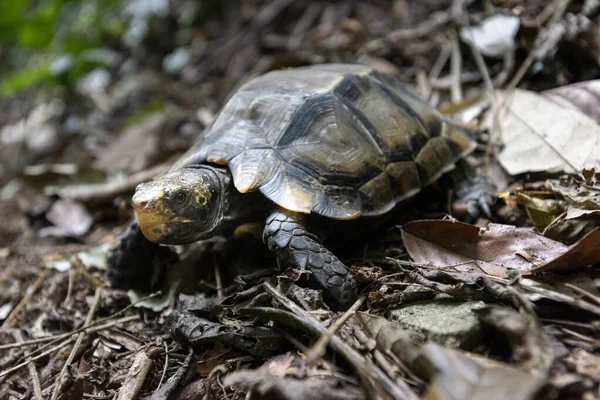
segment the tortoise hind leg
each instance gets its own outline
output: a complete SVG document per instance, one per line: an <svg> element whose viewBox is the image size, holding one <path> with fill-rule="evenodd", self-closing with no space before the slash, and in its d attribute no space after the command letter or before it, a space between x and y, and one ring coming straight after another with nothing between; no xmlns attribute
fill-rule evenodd
<svg viewBox="0 0 600 400"><path fill-rule="evenodd" d="M314 283L332 297L342 306L348 306L356 299L358 290L356 281L348 276L348 269L341 261L319 242L317 236L307 231L295 214L281 211L275 211L267 219L263 235L263 240L271 252L275 254L278 264L282 267L290 267L302 270L308 269L311 273L311 278Z"/></svg>
<svg viewBox="0 0 600 400"><path fill-rule="evenodd" d="M452 179L455 190L455 203L464 204L467 206L467 218L468 222L473 222L482 214L489 218L492 216L491 209L496 200L496 188L486 177L479 175L467 161L463 159L456 164L456 168L449 173L450 178Z"/></svg>

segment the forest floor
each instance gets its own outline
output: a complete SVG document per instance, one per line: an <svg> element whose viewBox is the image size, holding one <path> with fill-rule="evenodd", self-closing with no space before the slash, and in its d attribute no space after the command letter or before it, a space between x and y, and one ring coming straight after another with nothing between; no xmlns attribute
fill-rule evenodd
<svg viewBox="0 0 600 400"><path fill-rule="evenodd" d="M600 171L600 68L600 1L497 0L463 1L352 0L332 1L253 0L228 7L227 2L149 1L155 7L130 13L128 33L92 55L105 63L76 76L68 57L53 62L53 85L33 86L0 100L0 399L180 399L305 398L496 399L600 399ZM106 255L133 218L130 199L136 185L160 174L184 152L212 121L230 94L243 83L270 70L328 62L362 63L398 79L448 117L481 130L478 147L467 160L497 186L498 196L491 218L481 218L473 225L455 222L465 216L465 207L449 205L449 194L436 186L422 192L386 227L358 241L333 247L362 286L361 298L348 310L336 310L318 290L307 286L306 272L279 269L260 241L252 233L173 247L179 260L171 262L162 291L148 295L111 289L106 273Z"/></svg>

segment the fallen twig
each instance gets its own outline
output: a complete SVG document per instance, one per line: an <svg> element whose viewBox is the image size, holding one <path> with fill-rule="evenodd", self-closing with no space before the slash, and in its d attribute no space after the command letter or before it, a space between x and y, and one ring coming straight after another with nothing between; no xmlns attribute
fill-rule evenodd
<svg viewBox="0 0 600 400"><path fill-rule="evenodd" d="M462 61L462 57L458 40L457 38L454 38L452 42L451 55L451 76L453 77L451 89L451 99L453 103L460 102L463 96L462 93L461 77Z"/></svg>
<svg viewBox="0 0 600 400"><path fill-rule="evenodd" d="M27 289L26 294L12 311L9 316L5 320L0 328L5 329L12 326L17 315L24 306L28 303L31 298L37 291L45 280L50 270L46 269L41 273L33 284Z"/></svg>
<svg viewBox="0 0 600 400"><path fill-rule="evenodd" d="M112 180L104 183L71 185L65 186L48 193L57 195L61 198L96 204L110 201L122 194L133 191L138 184L150 180L163 173L170 167L170 163L164 163L142 171L133 174L121 180Z"/></svg>
<svg viewBox="0 0 600 400"><path fill-rule="evenodd" d="M117 400L133 400L137 397L153 364L153 360L148 356L147 351L140 351L137 355L133 363L130 368L124 383L120 389L118 395Z"/></svg>
<svg viewBox="0 0 600 400"><path fill-rule="evenodd" d="M356 311L360 309L366 299L365 296L361 296L356 301L341 317L337 319L333 325L327 330L325 334L320 337L306 355L309 363L315 362L316 360L324 355L328 344L331 339L340 328L344 325L346 321L354 315Z"/></svg>
<svg viewBox="0 0 600 400"><path fill-rule="evenodd" d="M565 283L565 286L575 291L580 294L584 297L588 298L591 301L600 306L600 297L596 296L592 293L584 289L574 285L570 283Z"/></svg>
<svg viewBox="0 0 600 400"><path fill-rule="evenodd" d="M55 400L60 393L61 384L69 367L73 361L85 336L87 332L83 331L78 334L78 335L75 343L55 383L55 388L50 400ZM84 325L86 327L91 324L93 318L99 306L100 302L101 287L97 287L95 291L94 299L91 306L86 318Z"/></svg>
<svg viewBox="0 0 600 400"><path fill-rule="evenodd" d="M98 332L112 327L121 324L137 320L140 318L137 314L132 316L129 316L106 323L107 324L98 325L99 322L106 321L106 319L99 321L86 327L82 327L69 332L57 335L44 337L22 342L23 343L13 343L4 345L0 345L0 350L4 350L13 348L26 347L48 342L53 342L55 343L77 333L84 331L88 334Z"/></svg>
<svg viewBox="0 0 600 400"><path fill-rule="evenodd" d="M417 396L412 391L404 382L398 383L394 382L377 366L359 353L337 336L332 336L329 345L352 365L360 377L372 397L378 396L391 397L397 399L407 399L416 400ZM264 289L291 312L275 308L261 307L239 310L241 312L274 320L283 324L308 331L314 335L326 335L327 329L309 313L301 308L268 283L263 283Z"/></svg>
<svg viewBox="0 0 600 400"><path fill-rule="evenodd" d="M31 358L4 371L0 372L0 379L11 374L16 371L25 366L30 362L35 361L52 353L58 350L75 341L75 337L71 337L58 345L51 348L46 351Z"/></svg>
<svg viewBox="0 0 600 400"><path fill-rule="evenodd" d="M167 370L169 362L169 353L168 344L164 341L165 358L163 370L160 380L157 387L157 392L161 387L163 382L166 375Z"/></svg>
<svg viewBox="0 0 600 400"><path fill-rule="evenodd" d="M438 79L441 73L449 58L452 51L452 43L446 43L441 49L440 53L438 57L430 70L427 78L429 83L428 87L429 91L424 97L430 100L431 95L432 91L432 86L434 82Z"/></svg>
<svg viewBox="0 0 600 400"><path fill-rule="evenodd" d="M24 354L26 357L27 364L32 382L33 390L36 400L43 400L41 388L38 375L35 364L29 356L29 352L25 349ZM20 331L17 330L12 333L15 338L18 342L23 342L23 338Z"/></svg>
<svg viewBox="0 0 600 400"><path fill-rule="evenodd" d="M151 400L166 400L180 385L190 370L190 368L196 365L197 356L194 355L193 349L189 349L188 354L182 364L178 369L176 373L171 376L163 387L161 389L159 383L159 389L152 395Z"/></svg>

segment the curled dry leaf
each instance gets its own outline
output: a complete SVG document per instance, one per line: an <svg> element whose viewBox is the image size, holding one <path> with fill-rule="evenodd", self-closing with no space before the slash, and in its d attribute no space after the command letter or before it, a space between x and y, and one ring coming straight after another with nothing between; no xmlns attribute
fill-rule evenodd
<svg viewBox="0 0 600 400"><path fill-rule="evenodd" d="M46 214L46 217L54 226L44 228L39 231L40 236L73 237L78 237L87 233L93 224L93 218L82 204L71 200L66 200L60 199L54 203L50 209Z"/></svg>
<svg viewBox="0 0 600 400"><path fill-rule="evenodd" d="M272 328L261 326L244 326L239 321L229 324L223 324L198 317L187 311L169 313L167 320L167 324L170 334L178 340L196 349L203 349L207 346L212 346L218 342L228 347L237 349L256 356L267 357L277 354L281 349L285 342L282 336Z"/></svg>
<svg viewBox="0 0 600 400"><path fill-rule="evenodd" d="M593 281L588 274L571 274L567 276L562 276L547 274L535 276L531 278L521 278L512 286L520 293L530 301L538 302L542 299L548 299L560 303L566 304L574 308L582 310L600 317L600 307L597 303L587 297L581 295L581 292L575 291L571 288L576 287L586 291L597 297L600 295L594 286ZM565 285L570 283L570 288Z"/></svg>
<svg viewBox="0 0 600 400"><path fill-rule="evenodd" d="M592 119L577 109L559 104L542 95L524 90L517 89L512 92L498 92L498 104L501 105L499 113L499 126L504 146L498 157L500 163L511 176L529 172L559 172L576 173L585 168L590 168L600 164L600 126ZM482 125L489 129L494 127L491 112Z"/></svg>
<svg viewBox="0 0 600 400"><path fill-rule="evenodd" d="M565 359L566 364L573 370L579 374L586 375L593 379L600 380L600 357L596 355L590 353L582 349L577 349Z"/></svg>
<svg viewBox="0 0 600 400"><path fill-rule="evenodd" d="M412 259L418 263L441 268L450 268L464 272L484 272L485 274L506 277L510 269L525 272L531 272L575 269L600 262L600 233L597 229L591 232L574 245L568 246L537 234L528 228L519 228L507 225L491 224L485 229L459 222L434 220L413 221L402 228L402 235L405 246Z"/></svg>
<svg viewBox="0 0 600 400"><path fill-rule="evenodd" d="M298 379L296 375L300 375L300 367L290 365L291 361L282 357L268 360L263 366L255 370L241 370L228 374L223 381L223 386L247 391L247 398L278 399L289 399L293 400L321 398L340 400L352 400L364 398L359 388L348 384L339 378L340 374L327 371L308 371L308 377L304 379ZM290 371L290 367L297 369L297 373ZM301 367L306 371L306 364Z"/></svg>
<svg viewBox="0 0 600 400"><path fill-rule="evenodd" d="M524 206L530 219L539 233L546 237L569 245L574 243L590 232L598 225L595 221L588 219L581 219L567 218L572 207L578 208L567 201L554 199L544 199L533 197L535 192L529 193L526 191L516 191L516 201L520 204ZM580 214L581 217L586 214Z"/></svg>
<svg viewBox="0 0 600 400"><path fill-rule="evenodd" d="M545 382L544 378L536 377L522 370L503 363L497 362L469 353L444 348L434 343L429 343L422 347L423 361L428 364L429 369L434 371L432 380L422 398L429 400L481 399L492 400L500 399L523 400L533 399Z"/></svg>
<svg viewBox="0 0 600 400"><path fill-rule="evenodd" d="M523 316L518 312L511 308L492 305L473 310L474 313L478 315L480 319L500 332L506 337L512 350L512 361L518 362L520 367L535 372L540 376L544 376L548 373L553 361L553 352L548 337L534 315L527 315Z"/></svg>
<svg viewBox="0 0 600 400"><path fill-rule="evenodd" d="M600 216L600 185L591 185L579 180L575 177L565 177L565 179L548 181L548 185L550 189L564 197L568 205L568 209L565 218L570 219L579 218L586 215L593 214Z"/></svg>

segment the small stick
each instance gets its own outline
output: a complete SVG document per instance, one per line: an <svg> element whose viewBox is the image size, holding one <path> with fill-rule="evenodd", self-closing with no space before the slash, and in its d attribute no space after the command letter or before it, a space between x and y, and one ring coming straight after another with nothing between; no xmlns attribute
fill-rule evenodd
<svg viewBox="0 0 600 400"><path fill-rule="evenodd" d="M412 391L404 382L392 382L380 368L365 358L353 348L338 337L335 336L331 338L330 344L334 350L341 354L355 369L373 396L377 390L373 383L374 380L392 396L397 399L416 400L417 396ZM326 330L319 321L308 312L304 310L268 283L264 283L262 287L286 308L291 312L277 309L272 309L282 314L286 313L296 318L301 318L303 322L307 324L314 333L325 334Z"/></svg>
<svg viewBox="0 0 600 400"><path fill-rule="evenodd" d="M222 300L223 296L223 292L221 276L219 264L217 260L216 254L213 253L213 260L215 279L215 283L217 292L217 296L218 300Z"/></svg>
<svg viewBox="0 0 600 400"><path fill-rule="evenodd" d="M24 355L26 356L27 366L28 367L32 382L35 396L36 400L43 400L42 392L40 384L39 379L35 365L29 355L29 351L25 350ZM24 340L22 336L20 331L17 330L12 333L15 339L19 342L23 342Z"/></svg>
<svg viewBox="0 0 600 400"><path fill-rule="evenodd" d="M486 152L486 165L485 170L488 174L493 150L493 145L497 140L501 139L501 132L499 128L500 124L499 119L499 112L496 95L493 83L486 64L481 52L479 48L472 43L471 42L470 47L477 66L484 80L487 96L492 108L493 126L492 124L491 136L488 142ZM468 16L465 12L466 17L465 19L468 24L469 21ZM496 139L496 132L500 133Z"/></svg>
<svg viewBox="0 0 600 400"><path fill-rule="evenodd" d="M164 378L165 378L168 367L169 359L169 353L168 346L166 342L164 342L165 354L165 358L163 371L158 385L156 390L155 393L161 388Z"/></svg>
<svg viewBox="0 0 600 400"><path fill-rule="evenodd" d="M76 272L74 268L70 268L72 269L69 269L69 278L67 292L65 299L63 302L63 306L67 306L71 300L73 286L74 284L75 276Z"/></svg>
<svg viewBox="0 0 600 400"><path fill-rule="evenodd" d="M69 367L73 361L78 350L81 345L85 336L87 332L83 331L78 334L75 344L72 349L55 383L55 388L50 400L56 400L59 394L62 382L67 371ZM84 325L86 327L91 324L93 318L99 306L100 302L101 287L97 287L95 292L94 299L86 318Z"/></svg>
<svg viewBox="0 0 600 400"><path fill-rule="evenodd" d="M597 304L600 305L600 297L596 296L588 291L582 288L576 286L570 283L565 283L565 286L573 290Z"/></svg>
<svg viewBox="0 0 600 400"><path fill-rule="evenodd" d="M4 329L12 326L17 315L24 306L28 303L31 298L37 291L45 280L50 270L46 268L38 277L34 283L28 288L26 294L12 311L5 321L3 323L0 328Z"/></svg>
<svg viewBox="0 0 600 400"><path fill-rule="evenodd" d="M133 363L130 368L124 384L120 389L118 395L117 400L132 400L136 398L143 385L150 370L153 364L153 360L148 355L146 351L140 351L137 355Z"/></svg>
<svg viewBox="0 0 600 400"><path fill-rule="evenodd" d="M416 81L419 95L423 98L428 98L430 91L431 93L431 88L427 79L427 75L423 69L419 69L416 73Z"/></svg>
<svg viewBox="0 0 600 400"><path fill-rule="evenodd" d="M428 74L428 83L429 93L424 97L430 100L432 92L432 86L434 82L438 79L440 75L442 70L448 61L450 57L452 50L452 43L445 43L442 48L439 55Z"/></svg>
<svg viewBox="0 0 600 400"><path fill-rule="evenodd" d="M451 74L453 78L451 89L451 98L453 103L459 102L463 98L461 83L462 56L461 53L459 43L457 38L454 38L452 42L451 55Z"/></svg>
<svg viewBox="0 0 600 400"><path fill-rule="evenodd" d="M36 356L31 358L28 360L8 369L4 371L0 372L0 378L2 378L13 373L29 363L35 361L52 353L71 343L75 341L75 337L72 337L59 344Z"/></svg>
<svg viewBox="0 0 600 400"><path fill-rule="evenodd" d="M20 343L13 343L4 345L0 345L0 350L22 347L26 347L48 342L57 342L72 335L84 331L89 334L101 331L119 324L130 322L139 319L139 315L134 315L121 318L101 325L93 324L87 327L82 327L70 332L57 335L44 337L27 341Z"/></svg>
<svg viewBox="0 0 600 400"><path fill-rule="evenodd" d="M309 363L314 363L318 358L322 357L325 353L330 340L335 334L345 323L350 317L354 316L355 312L361 307L366 299L366 296L360 296L356 301L341 317L337 319L333 325L328 329L326 333L322 335L308 352L306 355Z"/></svg>
<svg viewBox="0 0 600 400"><path fill-rule="evenodd" d="M197 358L194 354L193 349L190 348L186 357L183 362L177 370L167 381L163 387L159 390L158 388L152 395L151 400L160 400L167 399L178 387L184 380L193 365L195 365Z"/></svg>
<svg viewBox="0 0 600 400"><path fill-rule="evenodd" d="M35 350L32 354L56 343L60 341L63 337L67 337L80 332L87 331L88 333L102 330L120 323L129 322L127 318L131 318L131 320L135 320L139 318L138 316L134 316L126 317L121 320L117 320L106 324L100 329L89 330L87 329L95 326L97 327L104 322L113 320L116 317L124 313L128 310L134 307L138 303L158 295L158 293L154 293L140 299L134 303L127 306L114 314L110 316L96 321L90 324L86 328L85 326L68 333L63 334L47 340L44 338L43 342L49 340L51 342ZM22 344L11 344L0 346L0 350L15 347L20 347ZM31 341L27 343L27 345L41 343L42 339L37 340L39 341Z"/></svg>
<svg viewBox="0 0 600 400"><path fill-rule="evenodd" d="M97 203L108 202L121 194L133 191L138 184L151 179L163 173L171 166L167 162L148 169L133 174L121 180L111 180L106 182L93 184L77 184L69 185L53 190L48 190L47 194L57 194L62 198L75 200L87 203Z"/></svg>
<svg viewBox="0 0 600 400"><path fill-rule="evenodd" d="M591 337L588 336L572 330L567 328L561 327L560 329L564 332L573 336L579 339L587 341L597 346L600 345L600 341Z"/></svg>

